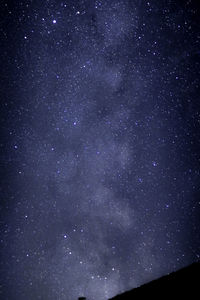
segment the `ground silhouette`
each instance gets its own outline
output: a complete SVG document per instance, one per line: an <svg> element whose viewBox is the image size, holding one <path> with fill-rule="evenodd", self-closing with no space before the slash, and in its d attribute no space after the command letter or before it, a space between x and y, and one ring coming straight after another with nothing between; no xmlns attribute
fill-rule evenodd
<svg viewBox="0 0 200 300"><path fill-rule="evenodd" d="M199 299L200 275L200 261L189 266L177 271L150 282L139 287L126 292L116 296L108 300L117 300L150 299L171 299L169 298L175 299L175 295L180 300L183 296L187 299Z"/></svg>

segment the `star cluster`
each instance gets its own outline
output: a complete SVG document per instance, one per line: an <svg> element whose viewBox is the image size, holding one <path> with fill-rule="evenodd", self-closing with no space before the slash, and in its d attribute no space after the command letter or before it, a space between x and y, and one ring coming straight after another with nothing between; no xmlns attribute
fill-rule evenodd
<svg viewBox="0 0 200 300"><path fill-rule="evenodd" d="M199 7L196 0L171 1L87 0L69 1L51 0L41 1L24 0L12 2L1 1L1 108L1 233L0 237L1 269L0 295L4 300L29 299L56 300L76 299L80 296L85 296L90 300L104 300L121 292L135 287L199 260L200 254L200 202L199 197L200 179L200 115L199 96L200 44Z"/></svg>

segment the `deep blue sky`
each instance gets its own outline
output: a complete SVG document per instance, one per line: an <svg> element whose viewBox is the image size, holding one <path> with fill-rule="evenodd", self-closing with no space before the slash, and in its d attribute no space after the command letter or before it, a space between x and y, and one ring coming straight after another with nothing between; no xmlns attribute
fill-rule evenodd
<svg viewBox="0 0 200 300"><path fill-rule="evenodd" d="M0 1L1 76L1 203L0 243L1 259L0 296L5 300L61 300L76 299L83 294L90 300L104 300L125 290L130 289L199 260L200 254L200 202L199 198L200 178L200 108L199 104L200 70L200 41L198 1L113 0L51 1Z"/></svg>

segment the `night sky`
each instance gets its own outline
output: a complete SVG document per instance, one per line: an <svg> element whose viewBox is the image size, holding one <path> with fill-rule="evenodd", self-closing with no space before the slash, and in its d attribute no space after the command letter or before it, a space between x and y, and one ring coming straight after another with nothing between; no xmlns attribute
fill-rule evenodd
<svg viewBox="0 0 200 300"><path fill-rule="evenodd" d="M0 296L2 300L75 300L80 296L85 296L89 300L104 300L199 260L200 254L200 78L200 16L199 1L187 0L101 0L39 0L5 1L0 2L0 42L1 79L0 98L1 135L0 146L1 151L0 250L1 259Z"/></svg>

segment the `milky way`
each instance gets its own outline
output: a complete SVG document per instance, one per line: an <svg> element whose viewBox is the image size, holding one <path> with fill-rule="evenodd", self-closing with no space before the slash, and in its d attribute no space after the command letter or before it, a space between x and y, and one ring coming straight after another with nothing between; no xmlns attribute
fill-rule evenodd
<svg viewBox="0 0 200 300"><path fill-rule="evenodd" d="M199 260L200 252L200 204L199 197L200 179L200 109L199 105L200 69L200 30L198 1L143 0L104 0L100 1L86 0L53 1L24 0L20 1L1 1L0 33L1 37L1 221L1 271L0 294L3 300L56 300L69 300L84 296L89 300L104 300L126 290L130 289Z"/></svg>

